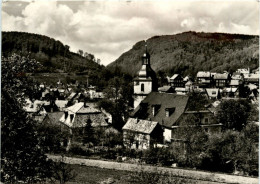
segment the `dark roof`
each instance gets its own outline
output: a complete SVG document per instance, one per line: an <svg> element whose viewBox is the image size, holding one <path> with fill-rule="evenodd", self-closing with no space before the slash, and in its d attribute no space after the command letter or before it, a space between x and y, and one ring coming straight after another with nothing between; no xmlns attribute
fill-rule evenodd
<svg viewBox="0 0 260 184"><path fill-rule="evenodd" d="M134 111L131 116L141 119L150 119L148 120L159 122L162 126L169 127L169 128L174 125L181 115L182 115L186 108L189 97L184 95L179 95L175 94L163 93L153 92L148 95ZM152 110L152 106L155 105L159 105L157 104L161 105L159 109L157 109L157 113L153 117ZM170 115L169 117L166 117L166 114L165 109L170 107L174 109L174 110ZM147 103L147 107L141 108L142 104L143 104Z"/></svg>
<svg viewBox="0 0 260 184"><path fill-rule="evenodd" d="M59 119L61 118L64 113L62 112L49 112L51 113L47 113L47 114L43 121L45 122L43 123L50 123L52 125L60 125Z"/></svg>

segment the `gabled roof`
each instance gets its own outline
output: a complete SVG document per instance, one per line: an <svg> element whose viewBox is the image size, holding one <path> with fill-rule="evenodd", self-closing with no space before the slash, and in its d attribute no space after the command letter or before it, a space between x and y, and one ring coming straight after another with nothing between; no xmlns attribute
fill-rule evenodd
<svg viewBox="0 0 260 184"><path fill-rule="evenodd" d="M228 77L229 75L225 73L223 74L218 73L214 75L214 79L216 80L217 79L228 79Z"/></svg>
<svg viewBox="0 0 260 184"><path fill-rule="evenodd" d="M71 100L73 98L78 94L74 92L72 92L67 98L67 100Z"/></svg>
<svg viewBox="0 0 260 184"><path fill-rule="evenodd" d="M26 112L30 113L34 113L42 111L42 113L46 113L45 109L42 107L45 105L50 105L50 102L45 101L35 100L34 102L30 102L32 101L28 99L25 99L26 103L24 107L23 108Z"/></svg>
<svg viewBox="0 0 260 184"><path fill-rule="evenodd" d="M189 81L185 83L185 86L193 85L193 82L189 80Z"/></svg>
<svg viewBox="0 0 260 184"><path fill-rule="evenodd" d="M173 87L169 86L164 86L159 88L158 87L158 91L165 92L167 92Z"/></svg>
<svg viewBox="0 0 260 184"><path fill-rule="evenodd" d="M254 84L249 84L247 85L250 90L257 89L258 87Z"/></svg>
<svg viewBox="0 0 260 184"><path fill-rule="evenodd" d="M135 118L129 118L127 122L122 129L124 130L128 130L136 132L145 133L143 134L148 134L152 133L152 132L158 123L158 122L146 120L143 120Z"/></svg>
<svg viewBox="0 0 260 184"><path fill-rule="evenodd" d="M197 77L208 77L206 78L211 77L211 73L210 72L200 71L197 73Z"/></svg>
<svg viewBox="0 0 260 184"><path fill-rule="evenodd" d="M163 126L171 128L176 122L182 114L186 108L189 97L188 96L175 94L153 92L148 95L134 111L131 116L141 119L148 119L148 117L151 121L155 121L158 122ZM156 104L160 104L160 107L154 117L152 111L152 106ZM174 112L171 113L169 117L166 117L166 114L165 109L170 107L175 108ZM141 108L142 104L147 104L147 108Z"/></svg>
<svg viewBox="0 0 260 184"><path fill-rule="evenodd" d="M60 121L59 121L62 116L64 113L65 112L50 112L52 113L47 113L47 114L44 120L43 121L46 119L48 121L43 123L51 123L53 125L60 125Z"/></svg>
<svg viewBox="0 0 260 184"><path fill-rule="evenodd" d="M187 76L183 78L183 81L188 81L189 80L189 76Z"/></svg>
<svg viewBox="0 0 260 184"><path fill-rule="evenodd" d="M66 106L68 102L67 100L55 100L55 104L56 104L58 108L62 108L66 107Z"/></svg>
<svg viewBox="0 0 260 184"><path fill-rule="evenodd" d="M218 97L219 91L219 89L217 88L207 88L205 89L208 96L210 97L214 97L214 98Z"/></svg>
<svg viewBox="0 0 260 184"><path fill-rule="evenodd" d="M60 119L60 121L69 127L75 128L78 127L84 127L89 119L91 120L91 124L93 127L102 126L108 126L107 119L108 121L108 118L106 114L95 108L93 104L86 104L86 107L85 107L83 102L79 102L81 103L76 103L76 104L70 107L65 109L65 112L67 111L68 113L67 117L65 117L65 113L63 115Z"/></svg>
<svg viewBox="0 0 260 184"><path fill-rule="evenodd" d="M86 103L85 107L84 104L84 102L81 102L77 103L67 108L66 107L66 111L69 111L76 114L85 113L97 113L102 112L98 109L94 108L94 106L90 103Z"/></svg>
<svg viewBox="0 0 260 184"><path fill-rule="evenodd" d="M173 80L179 76L179 74L175 74L169 79Z"/></svg>

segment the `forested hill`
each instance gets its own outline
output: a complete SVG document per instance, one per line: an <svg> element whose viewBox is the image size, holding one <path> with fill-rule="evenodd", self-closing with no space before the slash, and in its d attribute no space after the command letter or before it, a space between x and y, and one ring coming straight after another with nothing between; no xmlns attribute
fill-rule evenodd
<svg viewBox="0 0 260 184"><path fill-rule="evenodd" d="M169 75L176 73L194 76L199 70L220 72L227 71L232 72L238 68L243 67L254 69L258 67L259 53L259 36L243 35L235 34L213 33L184 32L184 33L173 35L155 36L147 40L148 50L151 56L151 63L152 67L156 72L161 71L165 72ZM134 75L141 69L141 57L145 50L145 41L140 41L133 46L130 50L124 53L115 61L108 66L108 68L113 69L117 66L123 70L121 71Z"/></svg>
<svg viewBox="0 0 260 184"><path fill-rule="evenodd" d="M82 55L74 53L69 51L69 46L65 45L59 41L55 40L52 38L45 36L36 34L21 32L2 32L2 56L6 57L11 55L12 53L16 53L20 55L29 56L31 58L35 59L40 62L43 66L43 68L41 68L41 72L84 72L82 71L98 72L103 67L98 64L94 61L93 62L94 56L93 54L89 54L83 57Z"/></svg>

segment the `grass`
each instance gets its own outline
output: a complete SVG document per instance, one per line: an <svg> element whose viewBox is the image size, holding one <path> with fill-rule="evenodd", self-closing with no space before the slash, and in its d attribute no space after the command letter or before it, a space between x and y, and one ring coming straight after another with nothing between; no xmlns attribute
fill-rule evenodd
<svg viewBox="0 0 260 184"><path fill-rule="evenodd" d="M202 181L194 180L183 178L171 177L159 174L156 177L156 174L151 174L143 172L140 173L134 172L125 171L109 169L104 169L95 167L91 167L78 165L70 165L74 171L77 175L76 178L71 181L70 181L65 184L121 184L137 184L164 183L185 184L217 184L217 182Z"/></svg>

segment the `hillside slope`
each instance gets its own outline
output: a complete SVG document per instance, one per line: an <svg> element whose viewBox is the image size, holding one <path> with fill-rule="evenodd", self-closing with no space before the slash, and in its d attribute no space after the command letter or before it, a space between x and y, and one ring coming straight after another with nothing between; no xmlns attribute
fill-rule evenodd
<svg viewBox="0 0 260 184"><path fill-rule="evenodd" d="M176 73L193 76L200 70L207 70L219 72L226 71L232 72L238 68L243 67L254 69L258 66L259 54L259 37L257 36L217 33L207 33L186 32L174 35L156 36L147 40L148 50L151 56L151 63L152 67L156 72L161 71L165 72L169 75ZM133 46L130 50L124 53L115 61L106 67L112 70L117 66L124 72L134 75L140 70L141 64L141 57L145 50L145 41L140 41Z"/></svg>
<svg viewBox="0 0 260 184"><path fill-rule="evenodd" d="M69 51L69 46L63 44L59 41L55 40L52 38L45 36L36 34L21 32L2 32L2 56L6 57L11 55L12 53L16 53L20 55L30 56L30 58L33 58L40 62L43 66L41 69L42 72L82 72L88 70L94 71L102 69L102 67L93 61L94 55L90 54L88 57L84 57L78 54Z"/></svg>

